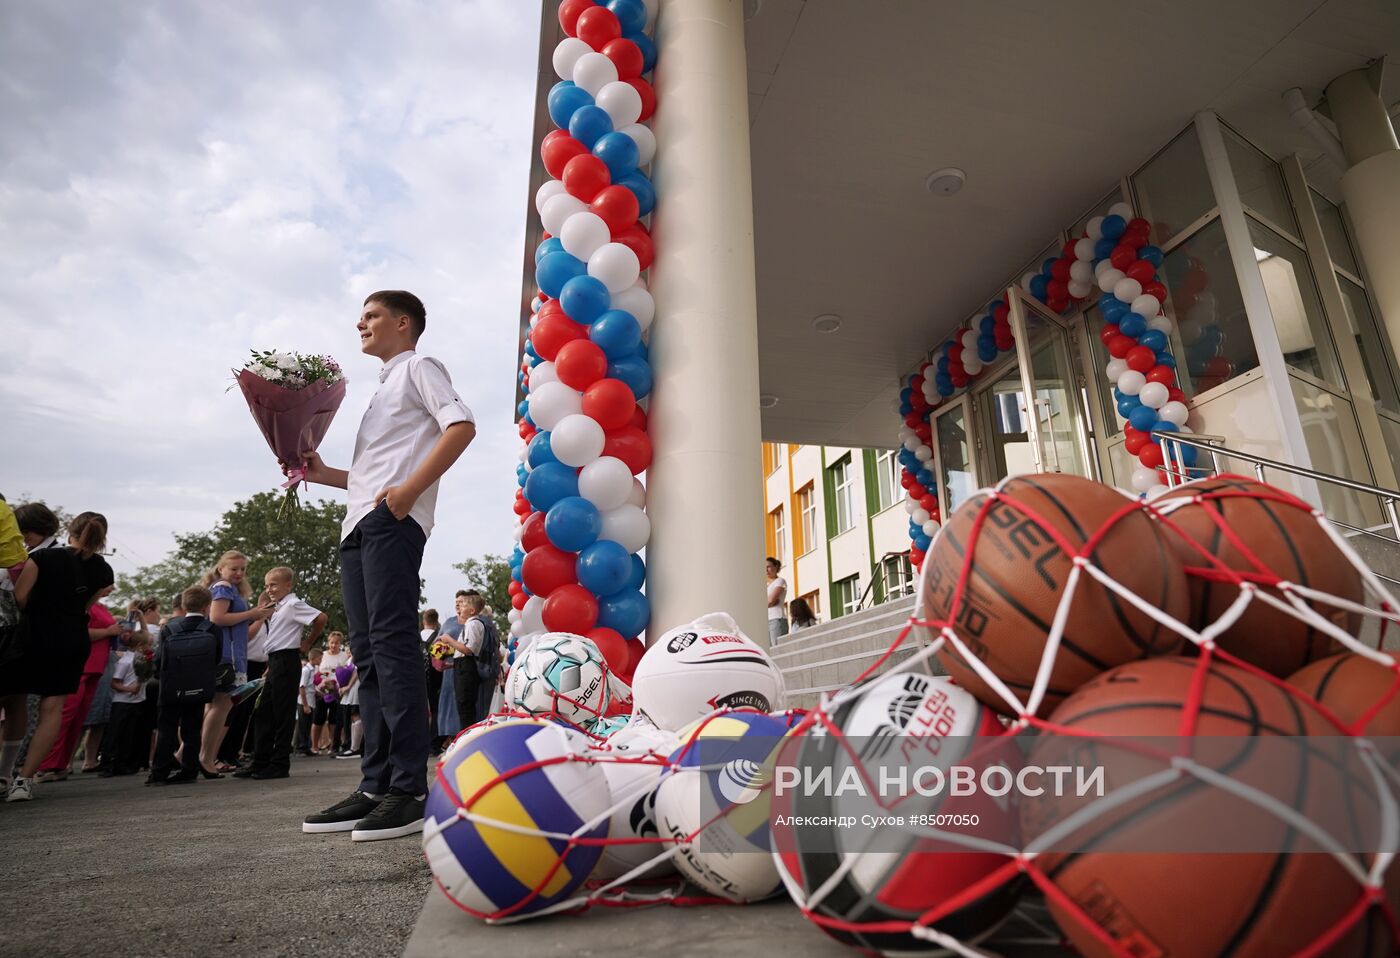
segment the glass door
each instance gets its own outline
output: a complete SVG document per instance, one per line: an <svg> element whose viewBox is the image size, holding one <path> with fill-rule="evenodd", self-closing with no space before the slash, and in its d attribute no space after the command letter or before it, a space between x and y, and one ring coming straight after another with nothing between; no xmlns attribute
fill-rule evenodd
<svg viewBox="0 0 1400 958"><path fill-rule="evenodd" d="M962 397L943 406L935 417L933 430L937 473L939 479L938 492L941 515L946 518L979 487L976 470L973 461L973 447L969 431L967 399Z"/></svg>
<svg viewBox="0 0 1400 958"><path fill-rule="evenodd" d="M1017 288L1010 293L1011 319L1017 345L1017 369L1021 383L1020 408L1031 453L1032 467L1047 472L1060 472L1093 478L1086 411L1083 404L1082 376L1071 358L1068 327Z"/></svg>

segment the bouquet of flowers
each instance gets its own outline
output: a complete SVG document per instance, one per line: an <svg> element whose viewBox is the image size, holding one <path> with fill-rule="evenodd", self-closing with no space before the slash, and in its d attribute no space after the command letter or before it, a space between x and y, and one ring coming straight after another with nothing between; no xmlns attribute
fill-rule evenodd
<svg viewBox="0 0 1400 958"><path fill-rule="evenodd" d="M287 468L283 514L297 504L297 486L304 481L305 464L302 453L316 450L327 431L345 395L346 381L340 365L331 356L254 350L242 369L234 374L252 414L273 453Z"/></svg>
<svg viewBox="0 0 1400 958"><path fill-rule="evenodd" d="M154 674L154 651L148 648L135 650L133 658L133 670L138 681L143 683L149 680Z"/></svg>
<svg viewBox="0 0 1400 958"><path fill-rule="evenodd" d="M339 666L335 669L335 679L339 687L343 688L348 686L353 676L355 669L354 664L347 664Z"/></svg>
<svg viewBox="0 0 1400 958"><path fill-rule="evenodd" d="M332 704L336 702L339 696L339 685L334 677L329 675L322 676L315 684L315 687L321 696L323 701L328 704Z"/></svg>

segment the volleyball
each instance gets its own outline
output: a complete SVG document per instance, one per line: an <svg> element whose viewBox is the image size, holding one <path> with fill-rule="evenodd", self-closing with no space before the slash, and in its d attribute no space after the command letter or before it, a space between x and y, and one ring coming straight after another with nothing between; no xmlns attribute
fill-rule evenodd
<svg viewBox="0 0 1400 958"><path fill-rule="evenodd" d="M508 708L538 717L557 718L579 727L588 727L605 712L610 702L610 691L603 655L591 640L575 634L555 632L542 635L533 642L511 671L506 690Z"/></svg>
<svg viewBox="0 0 1400 958"><path fill-rule="evenodd" d="M599 749L608 759L598 762L606 777L613 806L609 835L611 839L653 839L646 843L610 844L604 847L593 878L609 880L623 876L635 868L661 855L671 847L661 841L655 818L655 791L669 756L680 747L681 741L676 734L645 723L636 723L617 731ZM674 864L667 858L638 877L659 877L676 871Z"/></svg>
<svg viewBox="0 0 1400 958"><path fill-rule="evenodd" d="M554 722L510 721L466 735L440 769L426 802L423 847L433 875L447 896L476 917L488 920L530 914L567 899L581 885L596 865L602 849L597 845L571 845L560 835L599 839L608 837L608 785L602 769L581 759L588 751L587 736ZM587 823L600 819L596 825L585 830Z"/></svg>
<svg viewBox="0 0 1400 958"><path fill-rule="evenodd" d="M782 674L767 652L742 633L729 614L713 613L668 632L651 645L638 663L632 682L634 710L659 727L674 730L721 708L745 708L767 713L786 708L786 693Z"/></svg>

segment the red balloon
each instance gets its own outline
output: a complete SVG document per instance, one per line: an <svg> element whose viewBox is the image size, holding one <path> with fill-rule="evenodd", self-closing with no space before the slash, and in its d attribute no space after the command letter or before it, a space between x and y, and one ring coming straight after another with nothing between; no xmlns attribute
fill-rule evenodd
<svg viewBox="0 0 1400 958"><path fill-rule="evenodd" d="M1048 297L1046 304L1051 310L1057 313L1063 313L1069 308L1070 303L1066 295L1057 297Z"/></svg>
<svg viewBox="0 0 1400 958"><path fill-rule="evenodd" d="M1009 306L1004 303L996 307L993 313L993 317L996 324L999 325L1009 324Z"/></svg>
<svg viewBox="0 0 1400 958"><path fill-rule="evenodd" d="M920 421L919 416L915 413L911 412L905 416L904 421L906 425L912 428Z"/></svg>
<svg viewBox="0 0 1400 958"><path fill-rule="evenodd" d="M528 502L522 499L523 500L517 500L513 505L513 510L517 516L523 516L530 512L531 508Z"/></svg>
<svg viewBox="0 0 1400 958"><path fill-rule="evenodd" d="M961 370L957 370L950 373L951 382L955 388L961 388L967 385L969 377L965 371Z"/></svg>
<svg viewBox="0 0 1400 958"><path fill-rule="evenodd" d="M644 65L644 56L639 47L631 40L624 38L618 38L608 42L600 51L612 61L617 69L619 79L626 80L641 76Z"/></svg>
<svg viewBox="0 0 1400 958"><path fill-rule="evenodd" d="M629 656L629 660L624 679L630 683L632 677L646 650L646 645L637 637L627 640Z"/></svg>
<svg viewBox="0 0 1400 958"><path fill-rule="evenodd" d="M1129 368L1145 374L1156 366L1156 353L1149 347L1136 345L1127 351L1125 357Z"/></svg>
<svg viewBox="0 0 1400 958"><path fill-rule="evenodd" d="M920 506L931 513L935 512L938 508L937 497L931 494L927 494L919 499Z"/></svg>
<svg viewBox="0 0 1400 958"><path fill-rule="evenodd" d="M912 407L915 412L919 412L926 411L929 407L928 401L924 397L921 391L917 391L912 393L910 401Z"/></svg>
<svg viewBox="0 0 1400 958"><path fill-rule="evenodd" d="M926 554L923 550L911 546L910 553L910 560L912 565L916 566L921 566Z"/></svg>
<svg viewBox="0 0 1400 958"><path fill-rule="evenodd" d="M522 610L529 598L523 592L519 592L512 595L511 600L512 607L517 610Z"/></svg>
<svg viewBox="0 0 1400 958"><path fill-rule="evenodd" d="M576 584L564 584L550 592L543 605L543 621L547 630L585 635L596 626L598 611L597 599L583 586Z"/></svg>
<svg viewBox="0 0 1400 958"><path fill-rule="evenodd" d="M590 340L580 339L568 343L558 350L555 366L559 381L574 389L583 390L607 376L607 358L602 349Z"/></svg>
<svg viewBox="0 0 1400 958"><path fill-rule="evenodd" d="M1187 272L1180 283L1184 291L1196 296L1205 291L1209 285L1209 276L1202 268L1194 267Z"/></svg>
<svg viewBox="0 0 1400 958"><path fill-rule="evenodd" d="M591 202L600 191L611 185L611 174L603 160L589 153L584 153L573 157L565 164L561 178L567 192L585 203Z"/></svg>
<svg viewBox="0 0 1400 958"><path fill-rule="evenodd" d="M1137 455L1140 462L1144 467L1155 468L1162 466L1165 461L1160 444L1149 442L1140 449Z"/></svg>
<svg viewBox="0 0 1400 958"><path fill-rule="evenodd" d="M629 425L645 433L648 427L648 419L646 411L642 409L639 404L634 409L632 413Z"/></svg>
<svg viewBox="0 0 1400 958"><path fill-rule="evenodd" d="M1135 430L1135 435L1127 435L1124 444L1125 449L1129 454L1134 456L1138 455L1142 448L1151 441L1149 435Z"/></svg>
<svg viewBox="0 0 1400 958"><path fill-rule="evenodd" d="M575 157L589 154L588 148L563 130L554 130L542 139L540 151L542 160L546 169L553 178L560 179L567 163Z"/></svg>
<svg viewBox="0 0 1400 958"><path fill-rule="evenodd" d="M1172 401L1184 403L1186 402L1186 396L1183 390L1172 385L1169 389L1169 401Z"/></svg>
<svg viewBox="0 0 1400 958"><path fill-rule="evenodd" d="M964 349L963 345L959 342L948 348L947 355L949 360L950 372L953 367L961 365L961 359Z"/></svg>
<svg viewBox="0 0 1400 958"><path fill-rule="evenodd" d="M1064 300L1068 298L1068 285L1066 281L1058 279L1051 279L1047 285L1047 304L1056 300Z"/></svg>
<svg viewBox="0 0 1400 958"><path fill-rule="evenodd" d="M643 225L637 221L612 237L613 241L629 247L636 254L642 270L648 269L654 260L654 248L652 238Z"/></svg>
<svg viewBox="0 0 1400 958"><path fill-rule="evenodd" d="M1121 335L1117 325L1107 323L1100 329L1099 336L1102 343L1107 346L1111 339L1116 336Z"/></svg>
<svg viewBox="0 0 1400 958"><path fill-rule="evenodd" d="M1052 264L1051 273L1052 279L1067 283L1070 278L1070 271L1071 261L1062 258L1058 258Z"/></svg>
<svg viewBox="0 0 1400 958"><path fill-rule="evenodd" d="M1072 263L1077 259L1076 250L1077 238L1071 237L1062 247L1061 254L1061 258L1067 260L1068 263Z"/></svg>
<svg viewBox="0 0 1400 958"><path fill-rule="evenodd" d="M518 433L522 439L527 439L531 433L529 424L522 420L518 425Z"/></svg>
<svg viewBox="0 0 1400 958"><path fill-rule="evenodd" d="M1235 375L1235 364L1230 360L1224 357L1218 356L1209 360L1206 365L1206 371L1208 375L1225 380Z"/></svg>
<svg viewBox="0 0 1400 958"><path fill-rule="evenodd" d="M911 497L916 500L922 499L929 491L921 484L915 480L907 487Z"/></svg>
<svg viewBox="0 0 1400 958"><path fill-rule="evenodd" d="M1155 267L1151 262L1144 260L1136 260L1125 271L1127 276L1136 280L1145 287L1146 284L1153 281L1155 277Z"/></svg>
<svg viewBox="0 0 1400 958"><path fill-rule="evenodd" d="M555 361L561 349L570 342L588 339L587 327L574 322L559 310L538 320L532 334L536 352L547 361Z"/></svg>
<svg viewBox="0 0 1400 958"><path fill-rule="evenodd" d="M635 396L628 385L619 379L603 378L593 383L583 391L582 412L599 423L605 431L618 429L629 424L636 406Z"/></svg>
<svg viewBox="0 0 1400 958"><path fill-rule="evenodd" d="M1111 265L1115 268L1126 272L1127 268L1137 261L1137 255L1134 249L1120 242L1112 251L1110 255Z"/></svg>
<svg viewBox="0 0 1400 958"><path fill-rule="evenodd" d="M1155 365L1145 373L1147 381L1160 383L1169 387L1174 385L1176 381L1175 369L1164 365Z"/></svg>
<svg viewBox="0 0 1400 958"><path fill-rule="evenodd" d="M567 35L572 37L577 36L577 22L581 14L595 5L594 0L563 0L558 9L558 18L561 27Z"/></svg>
<svg viewBox="0 0 1400 958"><path fill-rule="evenodd" d="M654 114L657 102L655 91L651 84L644 79L637 77L624 80L638 90L642 100L642 111L638 122L645 122Z"/></svg>
<svg viewBox="0 0 1400 958"><path fill-rule="evenodd" d="M1135 250L1139 249L1148 243L1148 232L1124 232L1119 242Z"/></svg>
<svg viewBox="0 0 1400 958"><path fill-rule="evenodd" d="M545 512L535 511L525 521L522 527L522 533L520 543L521 547L527 554L540 546L549 544L545 529Z"/></svg>
<svg viewBox="0 0 1400 958"><path fill-rule="evenodd" d="M523 587L521 585L518 581L511 579L507 588L508 594L513 596L521 593Z"/></svg>
<svg viewBox="0 0 1400 958"><path fill-rule="evenodd" d="M635 475L645 471L650 464L652 456L652 447L649 437L641 430L629 425L606 433L603 456L612 456L623 461Z"/></svg>
<svg viewBox="0 0 1400 958"><path fill-rule="evenodd" d="M605 627L595 627L581 633L597 645L611 671L620 676L627 673L631 660L631 653L627 640L615 630Z"/></svg>
<svg viewBox="0 0 1400 958"><path fill-rule="evenodd" d="M565 552L547 543L525 553L521 568L523 584L533 595L548 596L561 586L577 584L576 569L577 554Z"/></svg>
<svg viewBox="0 0 1400 958"><path fill-rule="evenodd" d="M1135 217L1128 221L1126 225L1126 232L1138 232L1146 234L1150 234L1151 230L1151 224L1145 218Z"/></svg>
<svg viewBox="0 0 1400 958"><path fill-rule="evenodd" d="M1014 336L1008 332L1004 334L1000 333L995 333L995 344L999 351L1004 351L1011 349L1014 345Z"/></svg>
<svg viewBox="0 0 1400 958"><path fill-rule="evenodd" d="M590 203L590 210L601 217L608 226L612 236L618 236L638 220L639 206L636 196L624 186L612 185L599 192Z"/></svg>
<svg viewBox="0 0 1400 958"><path fill-rule="evenodd" d="M620 22L615 14L605 7L593 5L586 8L578 17L576 23L577 36L596 51L601 51L608 43L621 37L622 33Z"/></svg>
<svg viewBox="0 0 1400 958"><path fill-rule="evenodd" d="M1142 284L1143 286L1143 293L1157 298L1160 303L1166 303L1168 296L1168 291L1164 284L1154 279Z"/></svg>
<svg viewBox="0 0 1400 958"><path fill-rule="evenodd" d="M1137 348L1135 340L1116 331L1114 336L1109 338L1106 347L1111 356L1115 358L1125 358L1132 349Z"/></svg>

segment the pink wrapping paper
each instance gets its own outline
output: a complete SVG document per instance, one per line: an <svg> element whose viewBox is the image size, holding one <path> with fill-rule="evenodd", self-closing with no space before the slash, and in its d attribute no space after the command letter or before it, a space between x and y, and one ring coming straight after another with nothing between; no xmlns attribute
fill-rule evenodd
<svg viewBox="0 0 1400 958"><path fill-rule="evenodd" d="M246 369L236 372L236 379L251 412L273 453L288 469L285 487L291 488L304 479L303 452L317 450L345 396L347 382L343 379L334 384L318 381L302 389L294 390L277 385Z"/></svg>

